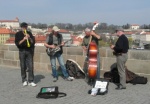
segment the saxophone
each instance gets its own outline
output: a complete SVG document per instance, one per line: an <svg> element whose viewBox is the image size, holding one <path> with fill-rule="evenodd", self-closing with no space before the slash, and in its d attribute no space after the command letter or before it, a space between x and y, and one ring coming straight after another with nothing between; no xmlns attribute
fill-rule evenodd
<svg viewBox="0 0 150 104"><path fill-rule="evenodd" d="M27 41L27 47L30 47L30 44L28 38ZM24 34L27 35L27 31L25 30L24 29Z"/></svg>

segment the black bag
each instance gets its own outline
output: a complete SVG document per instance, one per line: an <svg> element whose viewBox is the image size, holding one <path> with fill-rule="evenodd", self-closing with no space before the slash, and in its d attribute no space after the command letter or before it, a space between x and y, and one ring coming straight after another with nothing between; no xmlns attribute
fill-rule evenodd
<svg viewBox="0 0 150 104"><path fill-rule="evenodd" d="M105 80L106 79L110 81L108 82L112 82L112 74L109 70L109 72L105 72L103 76Z"/></svg>
<svg viewBox="0 0 150 104"><path fill-rule="evenodd" d="M59 92L58 90L58 86L54 86L50 87L42 87L40 91L37 95L36 98L42 98L46 99L53 98L63 97L67 95L66 93Z"/></svg>
<svg viewBox="0 0 150 104"><path fill-rule="evenodd" d="M85 74L82 72L80 67L77 62L73 61L75 60L68 59L66 62L66 68L69 75L69 76L73 77L77 79L81 78L85 78Z"/></svg>
<svg viewBox="0 0 150 104"><path fill-rule="evenodd" d="M115 84L120 83L120 76L119 76L117 68L113 68L111 71L107 72L104 73L104 78L110 81L110 82L117 83Z"/></svg>
<svg viewBox="0 0 150 104"><path fill-rule="evenodd" d="M132 79L129 83L135 84L133 85L138 84L147 84L147 80L148 82L147 78L140 76L135 77L133 80Z"/></svg>
<svg viewBox="0 0 150 104"><path fill-rule="evenodd" d="M97 92L96 95L104 95L108 92L108 88L109 82L107 79L99 78L101 79L96 79L95 83L94 84L93 88L97 88ZM92 90L89 90L88 93L91 94L92 92Z"/></svg>
<svg viewBox="0 0 150 104"><path fill-rule="evenodd" d="M111 76L112 80L112 82L115 83L120 83L120 77L118 73L118 69L117 68L113 68L111 71L112 78Z"/></svg>
<svg viewBox="0 0 150 104"><path fill-rule="evenodd" d="M147 79L146 77L140 76L132 72L126 68L126 83L130 83L135 85L136 84L146 84L148 80ZM107 72L104 73L104 78L109 80L109 81L118 84L116 83L120 83L120 78L118 72L118 70L115 66L111 71Z"/></svg>

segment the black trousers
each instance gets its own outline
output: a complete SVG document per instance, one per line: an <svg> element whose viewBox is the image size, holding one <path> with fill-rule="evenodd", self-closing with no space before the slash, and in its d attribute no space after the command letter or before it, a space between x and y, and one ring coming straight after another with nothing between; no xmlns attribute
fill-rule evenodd
<svg viewBox="0 0 150 104"><path fill-rule="evenodd" d="M19 56L20 62L21 72L22 82L29 80L27 81L32 82L33 82L34 78L33 65L33 60L32 56L33 58L32 54L32 50L20 50L19 52ZM28 66L28 80L27 78L26 69ZM27 66L26 68L26 64L27 62Z"/></svg>
<svg viewBox="0 0 150 104"><path fill-rule="evenodd" d="M33 48L32 46L31 51L33 63L32 67L33 65L33 71L34 69L34 46ZM28 73L28 68L29 70L28 66L28 62L30 61L26 60L25 68Z"/></svg>

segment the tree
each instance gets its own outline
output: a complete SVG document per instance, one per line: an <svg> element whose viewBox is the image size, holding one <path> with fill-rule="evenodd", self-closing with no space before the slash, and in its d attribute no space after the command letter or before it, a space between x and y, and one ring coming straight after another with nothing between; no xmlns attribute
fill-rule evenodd
<svg viewBox="0 0 150 104"><path fill-rule="evenodd" d="M121 26L125 29L129 29L130 28L130 24L126 23L128 24Z"/></svg>

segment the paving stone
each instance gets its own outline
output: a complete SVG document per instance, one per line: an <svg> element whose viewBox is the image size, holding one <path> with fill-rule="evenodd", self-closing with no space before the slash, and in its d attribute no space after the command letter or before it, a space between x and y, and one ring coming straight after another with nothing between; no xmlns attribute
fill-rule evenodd
<svg viewBox="0 0 150 104"><path fill-rule="evenodd" d="M127 84L127 89L125 90L115 90L116 85L112 83L109 84L109 89L107 94L105 95L98 95L94 97L88 94L88 90L92 88L91 86L87 85L87 83L83 80L85 79L75 79L73 82L65 81L61 76L57 82L53 82L53 78L51 75L51 73L35 72L35 82L37 83L37 87L33 87L29 86L23 87L21 81L21 76L20 69L18 68L0 66L0 104L150 104L150 85L149 81L146 85L142 85L138 84L138 85ZM50 86L58 86L60 92L64 92L68 95L65 97L54 99L37 99L36 96L40 90L41 87L47 87Z"/></svg>

